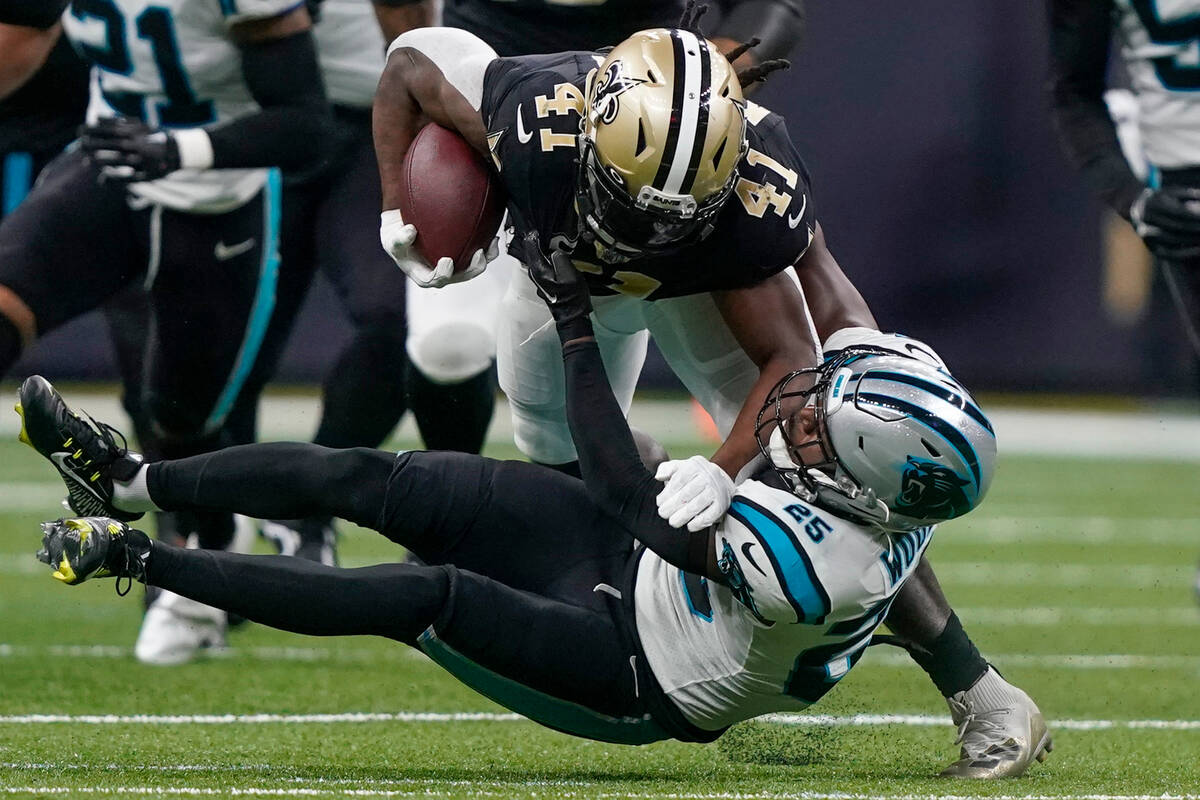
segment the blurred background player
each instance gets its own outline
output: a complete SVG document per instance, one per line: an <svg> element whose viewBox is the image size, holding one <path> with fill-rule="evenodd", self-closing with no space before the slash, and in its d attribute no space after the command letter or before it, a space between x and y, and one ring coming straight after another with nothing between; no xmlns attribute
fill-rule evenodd
<svg viewBox="0 0 1200 800"><path fill-rule="evenodd" d="M872 317L829 253L815 218L805 170L779 117L751 103L748 107L749 154L726 186L738 188L714 201L709 164L720 162L727 121L717 111L734 90L722 84L729 66L687 31L650 31L619 44L604 62L589 52L498 60L479 40L455 31L411 33L397 40L376 99L376 139L386 202L395 206L398 168L417 127L417 112L462 132L480 151L490 151L507 189L518 236L531 230L581 264L596 297L598 334L620 402L627 408L644 353L645 330L652 331L674 371L729 435L714 458L672 462L678 476L687 469L718 486L718 519L729 503L733 477L753 456L753 416L781 364L816 358L805 313L795 313L794 302L804 303L787 269L795 263L822 337L850 325L874 325ZM1006 682L982 659L953 614L927 563L921 565L925 588L896 607L888 625L917 644L910 650L947 698L963 734L963 757L945 773L965 777L998 777L1023 773L1030 762L1029 742L1015 746L1009 741L1038 710L1026 694ZM562 376L544 309L520 273L510 286L501 341L501 379L512 406L519 444L533 460L570 472L574 455L564 417ZM708 122L674 138L654 113L671 105L649 99L687 74L690 52L695 71L712 81L712 103L697 114ZM685 200L638 208L629 193L660 197L667 165L690 163L683 145L672 151L672 140L700 152L696 181L704 211L676 220ZM408 248L417 232L386 211L381 236L398 262L416 271L431 271ZM604 183L602 169L623 175L623 189ZM639 129L656 148L632 145ZM575 152L581 117L586 144ZM536 116L554 98L557 111ZM579 171L575 158L586 158L587 170ZM698 508L676 522L688 523ZM700 48L712 59L706 69ZM679 109L671 120L689 118Z"/></svg>
<svg viewBox="0 0 1200 800"><path fill-rule="evenodd" d="M140 347L125 365L141 389L134 417L143 447L152 458L191 454L251 439L257 394L272 369L311 274L303 237L285 232L305 229L317 176L334 165L342 140L326 101L307 9L284 0L188 0L170 8L129 0L74 4L63 18L64 31L93 66L88 121L79 146L54 159L24 203L0 225L0 370L8 371L25 343L138 284L149 290L149 315L130 336ZM219 642L224 618L188 607L197 624L174 627L183 638L139 637L137 654L147 660L170 660L177 645ZM200 546L224 547L233 533L229 515L211 515L191 531ZM166 602L147 616L147 625L181 616ZM293 179L285 190L278 170L269 165L284 167ZM61 13L66 2L49 2L42 7Z"/></svg>
<svg viewBox="0 0 1200 800"><path fill-rule="evenodd" d="M61 26L54 6L5 0L0 8L6 21L0 25L0 80L0 217L11 213L28 193L41 170L75 138L77 128L83 122L88 96L88 67L60 36Z"/></svg>
<svg viewBox="0 0 1200 800"><path fill-rule="evenodd" d="M1103 201L1134 228L1156 260L1164 282L1178 312L1184 336L1200 358L1200 96L1200 66L1194 57L1200 37L1200 1L1184 0L1167 6L1136 0L1049 0L1052 102L1057 127L1068 154ZM1140 153L1123 149L1114 117L1105 101L1109 75L1109 59L1114 35L1136 105ZM1146 165L1146 175L1136 174L1134 166ZM1200 598L1200 571L1194 585Z"/></svg>

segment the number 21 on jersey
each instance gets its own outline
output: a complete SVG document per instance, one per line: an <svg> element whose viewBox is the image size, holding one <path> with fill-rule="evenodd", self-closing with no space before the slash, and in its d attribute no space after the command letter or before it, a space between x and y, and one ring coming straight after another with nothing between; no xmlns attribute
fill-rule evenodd
<svg viewBox="0 0 1200 800"><path fill-rule="evenodd" d="M158 123L165 127L189 127L202 125L216 120L212 100L201 100L196 97L183 65L171 10L165 6L148 5L132 20L135 37L148 43L166 101L156 103ZM128 23L124 11L112 0L74 0L71 5L71 15L85 25L91 20L98 21L103 27L103 45L80 40L77 45L80 52L104 71L127 76L134 72L135 66L130 50ZM145 95L128 92L104 92L105 101L121 114L146 120L147 114Z"/></svg>

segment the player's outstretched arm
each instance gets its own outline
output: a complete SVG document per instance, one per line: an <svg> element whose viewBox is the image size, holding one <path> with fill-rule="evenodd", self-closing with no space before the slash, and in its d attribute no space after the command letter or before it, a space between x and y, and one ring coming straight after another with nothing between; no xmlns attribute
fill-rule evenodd
<svg viewBox="0 0 1200 800"><path fill-rule="evenodd" d="M788 372L815 365L819 357L819 347L803 294L787 272L781 272L751 287L714 293L713 297L727 325L746 353L759 368L759 378L746 398L726 439L711 460L733 477L760 452L753 432L757 415L771 387Z"/></svg>
<svg viewBox="0 0 1200 800"><path fill-rule="evenodd" d="M851 327L879 328L867 304L857 289L844 273L828 248L822 228L818 225L809 248L794 267L800 282L804 297L819 339L823 342L836 331Z"/></svg>
<svg viewBox="0 0 1200 800"><path fill-rule="evenodd" d="M548 256L542 250L536 233L530 233L525 240L526 260L538 291L552 312L563 348L568 422L579 457L581 472L590 496L605 512L619 520L632 535L665 560L683 570L724 582L724 578L717 568L712 529L694 533L672 528L658 516L655 499L661 486L642 463L627 422L613 394L602 361L589 316L591 307L587 285L564 252L556 251Z"/></svg>

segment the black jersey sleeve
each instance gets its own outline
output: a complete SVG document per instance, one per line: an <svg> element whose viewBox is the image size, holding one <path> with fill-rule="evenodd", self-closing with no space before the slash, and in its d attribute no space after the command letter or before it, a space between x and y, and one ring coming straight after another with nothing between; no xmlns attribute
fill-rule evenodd
<svg viewBox="0 0 1200 800"><path fill-rule="evenodd" d="M1144 186L1131 169L1122 152L1115 127L1104 100L1114 10L1112 0L1048 0L1051 56L1049 84L1056 126L1068 155L1105 202L1122 217L1129 219L1130 208Z"/></svg>
<svg viewBox="0 0 1200 800"><path fill-rule="evenodd" d="M601 509L619 521L631 535L669 563L688 572L724 582L724 576L709 567L712 528L694 533L685 528L675 529L658 516L656 498L662 486L641 462L629 427L611 389L596 342L592 339L565 344L563 350L566 379L567 417L580 459L581 472L589 494Z"/></svg>
<svg viewBox="0 0 1200 800"><path fill-rule="evenodd" d="M481 112L487 128L487 140L492 160L507 191L510 220L516 230L512 254L521 259L519 244L528 232L536 230L543 242L553 245L557 237L574 233L573 201L578 159L576 138L583 109L584 87L588 71L598 65L591 53L577 52L498 59L490 64L485 75Z"/></svg>
<svg viewBox="0 0 1200 800"><path fill-rule="evenodd" d="M59 19L66 8L69 4L69 0L0 0L0 23L30 27L45 30L53 26Z"/></svg>

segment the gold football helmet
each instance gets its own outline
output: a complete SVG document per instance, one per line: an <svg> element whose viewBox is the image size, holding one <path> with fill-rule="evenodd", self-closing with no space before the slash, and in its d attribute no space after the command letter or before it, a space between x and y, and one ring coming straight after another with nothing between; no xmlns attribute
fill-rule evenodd
<svg viewBox="0 0 1200 800"><path fill-rule="evenodd" d="M734 186L737 165L747 148L743 97L740 82L729 62L711 42L685 29L653 29L637 32L614 48L588 82L582 133L578 138L581 153L577 203L585 234L593 240L601 257L612 262L669 251L704 238L712 229L715 218Z"/></svg>

